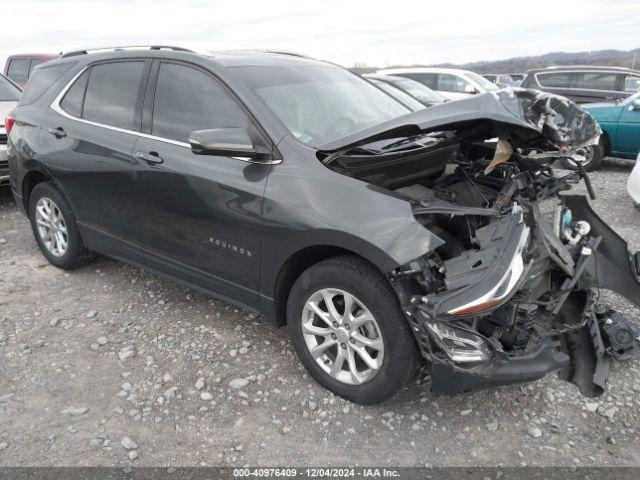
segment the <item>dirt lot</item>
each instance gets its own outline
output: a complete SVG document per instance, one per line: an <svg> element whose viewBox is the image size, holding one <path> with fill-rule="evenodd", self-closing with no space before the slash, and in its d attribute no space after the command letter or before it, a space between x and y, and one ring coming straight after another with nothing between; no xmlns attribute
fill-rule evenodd
<svg viewBox="0 0 640 480"><path fill-rule="evenodd" d="M0 194L0 466L81 466L320 465L568 465L640 465L640 385L638 361L613 365L606 394L597 400L584 399L575 388L552 375L538 382L452 397L433 397L429 392L429 378L426 374L395 398L379 406L361 407L332 396L308 377L296 359L284 329L276 329L261 318L105 257L70 274L50 266L36 248L27 220L21 216L6 190ZM598 197L594 207L629 241L632 249L640 248L640 211L633 208L624 188L632 163L610 159L592 178ZM615 305L637 318L636 312L614 299Z"/></svg>

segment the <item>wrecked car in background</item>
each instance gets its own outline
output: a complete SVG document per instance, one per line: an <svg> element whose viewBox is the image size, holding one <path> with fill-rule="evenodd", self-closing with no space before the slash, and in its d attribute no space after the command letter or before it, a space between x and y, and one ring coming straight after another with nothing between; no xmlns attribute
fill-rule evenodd
<svg viewBox="0 0 640 480"><path fill-rule="evenodd" d="M72 269L90 260L95 251L151 270L226 301L263 314L277 325L287 325L295 352L313 377L326 388L357 403L380 403L408 383L423 362L432 364L432 390L440 395L536 379L556 370L590 396L603 391L609 356L622 359L638 354L638 328L598 301L597 288L613 290L639 305L638 256L629 254L626 243L594 213L583 195L570 195L571 186L583 181L593 195L580 161L576 171L560 172L550 167L557 159L574 158L576 149L596 142L601 130L590 115L565 98L523 89L494 91L412 112L369 82L335 65L285 53L237 52L202 55L174 47L157 46L96 53L74 51L35 69L33 75L49 77L48 88L34 94L32 81L10 119L8 146L11 188L17 203L29 217L36 241L46 258L59 268Z"/></svg>

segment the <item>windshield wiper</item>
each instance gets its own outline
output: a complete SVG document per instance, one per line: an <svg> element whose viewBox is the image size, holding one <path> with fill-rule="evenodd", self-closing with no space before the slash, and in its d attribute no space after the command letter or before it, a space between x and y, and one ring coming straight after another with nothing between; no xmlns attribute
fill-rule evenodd
<svg viewBox="0 0 640 480"><path fill-rule="evenodd" d="M328 165L341 156L347 153L359 153L367 155L376 155L382 153L375 150L371 150L364 148L361 146L351 147L346 149L335 152L329 155L324 159L320 162L324 165Z"/></svg>

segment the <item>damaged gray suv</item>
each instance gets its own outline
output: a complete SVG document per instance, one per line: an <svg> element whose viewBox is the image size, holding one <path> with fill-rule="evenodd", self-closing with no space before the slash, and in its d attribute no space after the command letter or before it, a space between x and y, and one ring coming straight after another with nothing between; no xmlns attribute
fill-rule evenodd
<svg viewBox="0 0 640 480"><path fill-rule="evenodd" d="M237 52L203 55L168 47L97 52L75 51L37 68L8 124L8 153L12 194L31 222L35 239L50 263L67 270L89 261L95 251L163 275L223 300L263 314L277 325L287 325L295 351L312 376L328 389L357 403L380 403L406 385L423 362L431 365L433 393L446 394L537 379L555 370L589 396L599 395L604 387L609 357L625 359L638 353L639 328L597 300L596 288L613 290L640 306L639 257L628 252L627 244L594 213L584 196L569 193L573 185L588 179L584 171L558 172L550 165L597 138L601 131L591 116L568 100L541 92L519 89L498 91L412 113L372 84L334 65L289 54L261 52Z"/></svg>

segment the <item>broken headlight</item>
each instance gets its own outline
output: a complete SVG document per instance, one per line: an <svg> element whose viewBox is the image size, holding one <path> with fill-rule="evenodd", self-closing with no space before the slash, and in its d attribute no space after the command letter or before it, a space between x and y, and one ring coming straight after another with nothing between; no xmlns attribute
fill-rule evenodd
<svg viewBox="0 0 640 480"><path fill-rule="evenodd" d="M482 336L471 331L448 324L442 323L428 322L427 325L436 342L445 353L453 362L460 363L470 363L483 362L491 359L492 354L487 342Z"/></svg>

